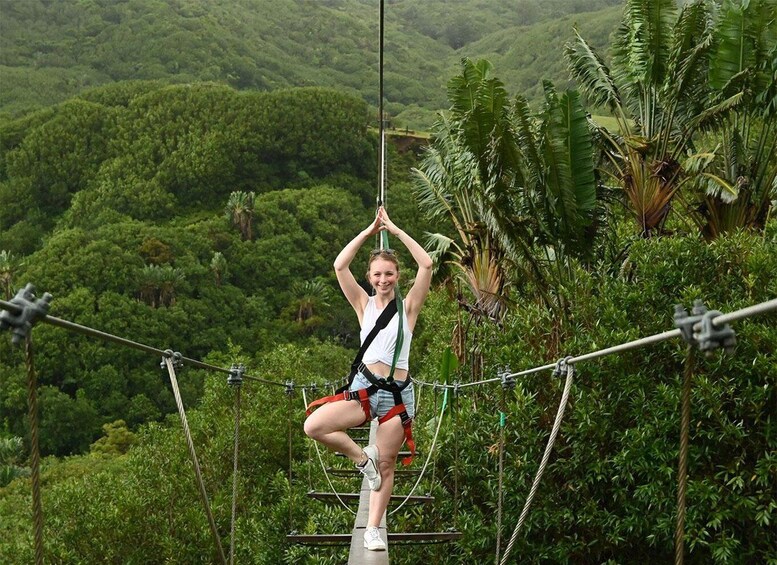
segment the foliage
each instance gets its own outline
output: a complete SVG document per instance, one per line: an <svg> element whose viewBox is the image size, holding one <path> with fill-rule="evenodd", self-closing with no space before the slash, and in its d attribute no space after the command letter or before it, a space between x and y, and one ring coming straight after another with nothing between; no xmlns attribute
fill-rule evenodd
<svg viewBox="0 0 777 565"><path fill-rule="evenodd" d="M613 46L612 70L578 32L565 49L571 72L594 106L606 107L618 121L618 132L600 131L614 180L623 189L641 234L645 236L661 232L675 198L692 166L684 162L699 158L695 154L688 158L686 154L693 151L693 136L701 131L729 118L736 107L742 103L743 88L737 83L711 101L708 97L709 83L707 77L712 43L726 33L724 28L715 28L710 24L716 10L713 5L700 1L684 4L678 14L674 0L635 0L627 3Z"/></svg>
<svg viewBox="0 0 777 565"><path fill-rule="evenodd" d="M584 112L575 91L569 91L559 96L551 85L546 84L546 106L541 114L533 117L525 99L519 96L512 105L501 81L490 76L491 66L485 61L474 63L464 59L461 73L449 81L450 116L444 115L438 123L435 139L417 173L420 205L428 217L449 217L456 230L457 240L438 234L431 237L435 254L445 259L446 253L452 253L452 264L474 297L473 309L495 319L501 318L507 306L507 286L521 284L522 278L532 278L546 306L564 311L563 285L571 271L571 260L591 255L592 226L597 197L593 147ZM510 275L517 268L520 275Z"/></svg>
<svg viewBox="0 0 777 565"><path fill-rule="evenodd" d="M684 355L681 344L667 342L576 365L578 374L556 446L526 522L512 552L524 563L594 563L672 560L679 423L679 401ZM738 346L733 358L717 354L698 363L693 383L689 481L686 524L686 561L690 563L766 563L773 557L777 541L773 530L775 489L775 424L770 407L775 403L775 366L772 356L777 338L773 313L736 323ZM630 267L622 278L580 273L577 298L571 307L576 325L563 336L562 355L577 355L670 329L672 306L701 297L709 307L729 311L774 297L777 266L773 235L765 241L745 234L721 238L711 245L689 237L637 242L630 250ZM456 405L458 428L444 428L438 459L440 483L434 512L453 519L465 536L449 557L481 562L492 559L496 540L498 410L507 412L503 548L517 522L552 426L563 383L541 373L520 378L502 408L493 384L466 390ZM513 372L554 361L548 353L552 317L528 302L507 316L503 331L486 325L480 329L488 377L507 364ZM439 333L431 347L443 348L455 320L446 300L431 300L425 318ZM428 376L436 372L437 358L429 356L418 371Z"/></svg>
<svg viewBox="0 0 777 565"><path fill-rule="evenodd" d="M5 486L15 479L29 474L29 470L21 466L24 449L22 437L15 437L0 438L0 488Z"/></svg>
<svg viewBox="0 0 777 565"><path fill-rule="evenodd" d="M0 22L0 82L6 86L0 93L0 113L14 117L59 102L96 86L131 80L148 80L172 84L213 81L242 90L272 90L289 87L320 86L343 88L377 107L377 6L358 0L335 2L296 2L289 0L239 0L220 5L170 4L153 0L134 0L130 2L48 2L41 0L3 4ZM537 38L559 32L559 21L570 14L588 29L598 28L597 35L605 44L608 26L595 22L610 18L617 0L492 1L460 2L429 0L421 3L406 1L391 3L386 10L385 92L392 114L399 114L413 104L423 111L413 122L402 122L411 127L429 127L435 111L444 105L444 96L438 89L462 55L474 57L504 56L506 60L526 48L531 57L517 62L507 81L511 88L533 87L528 96L534 101L541 100L540 77L564 80L557 44L554 49L536 49ZM506 43L509 37L523 47L512 48ZM545 74L548 68L556 69L552 77Z"/></svg>
<svg viewBox="0 0 777 565"><path fill-rule="evenodd" d="M773 29L776 16L775 4L766 2L739 3L726 1L716 27L716 42L712 48L710 75L711 101L714 104L736 89L744 89L745 96L732 115L716 124L713 129L715 135L707 136L702 142L706 144L717 143L711 148L712 158L706 161L696 183L703 202L694 216L706 237L710 238L738 229L763 229L777 192L777 113L777 41Z"/></svg>
<svg viewBox="0 0 777 565"><path fill-rule="evenodd" d="M254 212L255 192L249 192L237 191L231 193L225 209L225 214L232 225L238 228L244 241L253 239L252 220Z"/></svg>

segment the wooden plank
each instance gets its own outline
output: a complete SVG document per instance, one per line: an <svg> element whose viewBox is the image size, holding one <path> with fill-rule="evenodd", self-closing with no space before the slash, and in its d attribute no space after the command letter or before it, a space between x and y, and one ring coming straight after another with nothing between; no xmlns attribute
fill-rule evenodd
<svg viewBox="0 0 777 565"><path fill-rule="evenodd" d="M411 451L400 451L397 456L398 458L402 458L407 457L411 455ZM336 457L346 457L346 455L340 452L335 452ZM415 456L418 457L422 454L418 449L415 453ZM371 444L375 440L370 440Z"/></svg>
<svg viewBox="0 0 777 565"><path fill-rule="evenodd" d="M368 524L369 512L369 502L371 490L366 477L364 477L361 484L358 508L350 538L350 545L348 565L389 565L388 543L386 551L370 551L365 548L363 538L365 529ZM378 427L377 419L370 422L370 441L374 443ZM386 513L384 510L379 526L383 540L386 541Z"/></svg>
<svg viewBox="0 0 777 565"><path fill-rule="evenodd" d="M419 544L426 543L445 543L455 541L462 538L462 532L456 531L434 532L389 532L386 539L386 528L381 526L381 533L384 540L388 539L389 543ZM354 528L352 534L287 534L287 540L304 545L347 545L356 540L363 550L363 537L364 528ZM384 554L387 552L378 552L366 551L367 554L380 553Z"/></svg>
<svg viewBox="0 0 777 565"><path fill-rule="evenodd" d="M363 493L340 493L328 492L310 491L306 494L311 498L324 501L337 501L338 497L343 501L352 503L361 500ZM432 502L434 497L426 495L417 495L409 496L396 494L392 494L390 498L390 503L402 502L407 498L407 504L422 504ZM367 500L369 500L369 491L367 494Z"/></svg>
<svg viewBox="0 0 777 565"><path fill-rule="evenodd" d="M355 468L335 468L331 467L326 469L327 473L334 476L349 476L360 475L360 471ZM419 469L395 469L394 476L395 474L395 479L402 477L416 476L420 474L421 470Z"/></svg>

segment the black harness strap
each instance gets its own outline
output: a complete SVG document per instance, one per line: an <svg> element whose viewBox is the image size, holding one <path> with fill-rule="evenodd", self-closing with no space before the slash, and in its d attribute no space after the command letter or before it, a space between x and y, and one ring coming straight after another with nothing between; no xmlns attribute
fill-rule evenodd
<svg viewBox="0 0 777 565"><path fill-rule="evenodd" d="M351 366L351 371L349 375L347 384L337 389L336 393L342 392L348 389L351 385L356 374L359 370L362 360L364 354L379 332L386 327L391 319L397 312L397 307L396 300L392 300L385 308L376 321L375 325L362 344Z"/></svg>

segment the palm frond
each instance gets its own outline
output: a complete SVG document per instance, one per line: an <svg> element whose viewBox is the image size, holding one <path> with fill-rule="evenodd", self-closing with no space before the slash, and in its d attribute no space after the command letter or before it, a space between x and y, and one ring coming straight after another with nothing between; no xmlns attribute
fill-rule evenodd
<svg viewBox="0 0 777 565"><path fill-rule="evenodd" d="M564 53L568 63L568 67L574 79L578 81L580 87L589 99L590 103L596 106L607 106L614 114L621 105L621 97L610 70L598 54L582 37L575 28L575 40L566 44L564 48Z"/></svg>
<svg viewBox="0 0 777 565"><path fill-rule="evenodd" d="M732 2L726 2L722 11L716 31L718 43L713 54L709 80L712 88L721 90L733 77L754 64L756 60L755 45L755 22L751 22L746 5Z"/></svg>
<svg viewBox="0 0 777 565"><path fill-rule="evenodd" d="M727 119L730 115L732 111L736 109L743 100L744 93L740 92L706 109L689 121L687 127L688 131L703 130L709 130L720 126L723 120Z"/></svg>

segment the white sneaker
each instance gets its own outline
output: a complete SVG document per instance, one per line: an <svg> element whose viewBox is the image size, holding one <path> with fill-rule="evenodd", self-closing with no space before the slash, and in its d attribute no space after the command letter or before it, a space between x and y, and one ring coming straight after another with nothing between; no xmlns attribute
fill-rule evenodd
<svg viewBox="0 0 777 565"><path fill-rule="evenodd" d="M368 479L368 483L371 490L376 491L380 489L381 483L381 477L379 469L379 451L377 445L368 445L363 450L367 458L366 462L362 465L357 465L357 469Z"/></svg>
<svg viewBox="0 0 777 565"><path fill-rule="evenodd" d="M376 527L366 527L364 535L364 547L371 551L382 551L386 550L386 544L381 538L379 529Z"/></svg>

